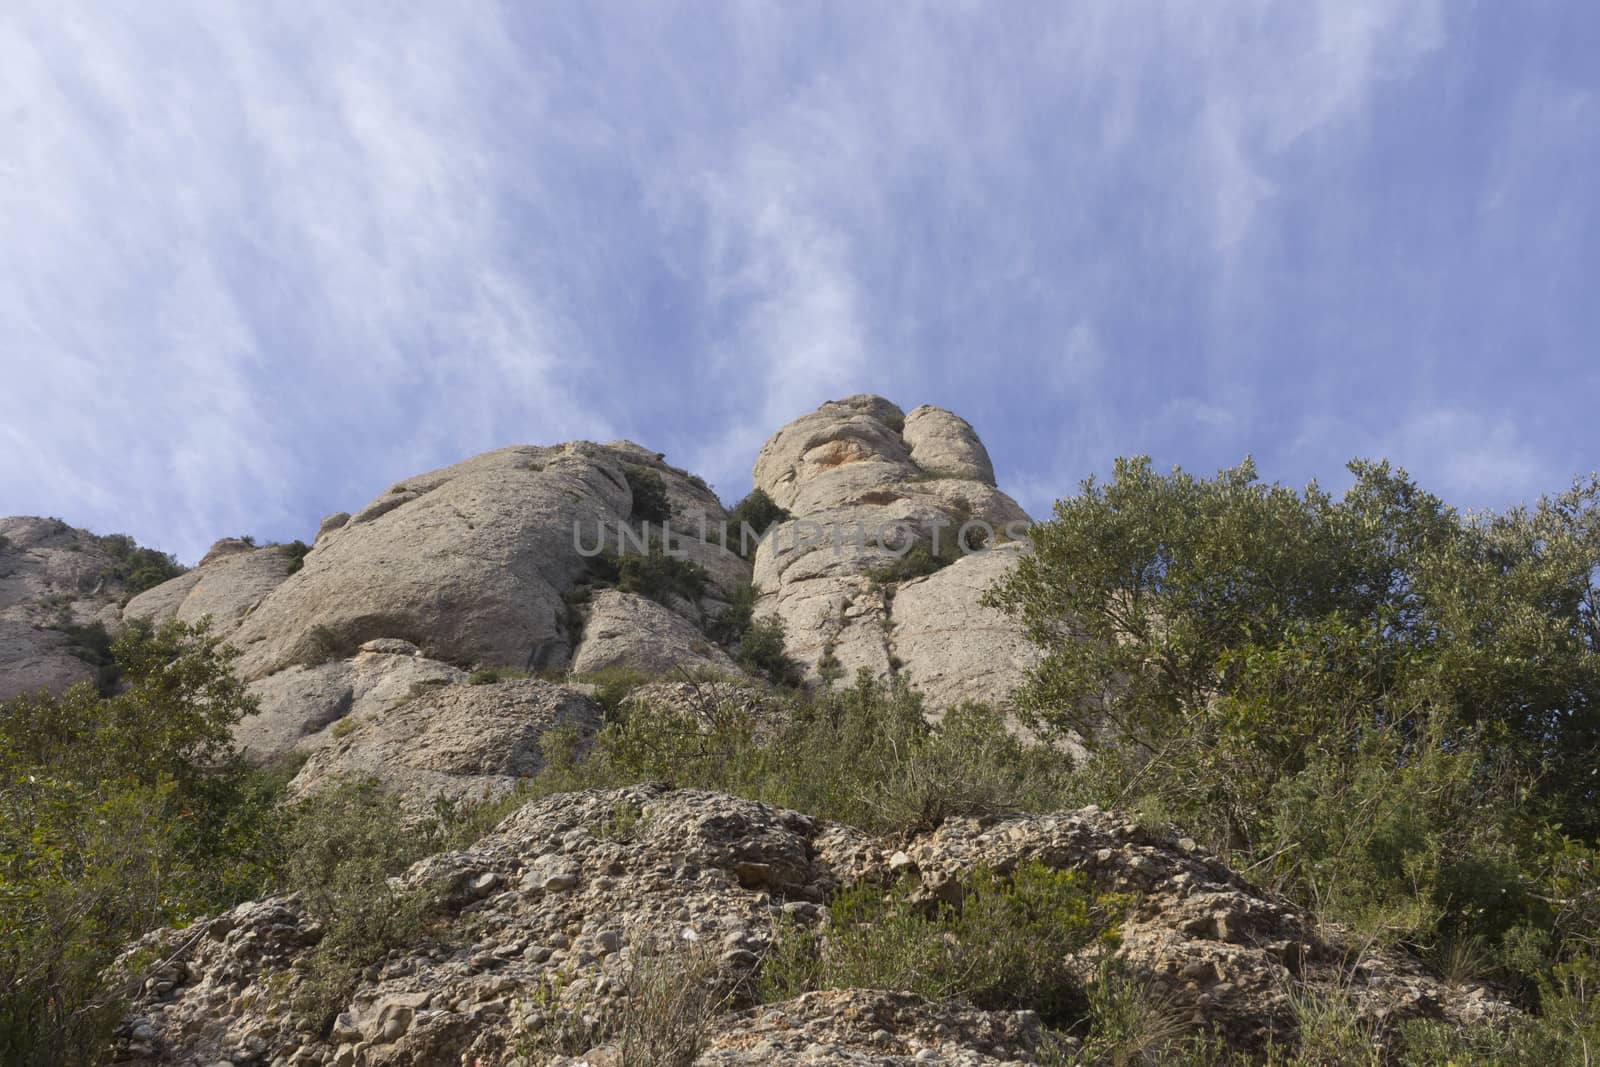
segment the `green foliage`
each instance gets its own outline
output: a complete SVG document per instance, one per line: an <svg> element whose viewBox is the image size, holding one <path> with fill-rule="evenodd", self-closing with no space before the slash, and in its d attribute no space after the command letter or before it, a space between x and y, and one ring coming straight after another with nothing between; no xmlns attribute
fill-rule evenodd
<svg viewBox="0 0 1600 1067"><path fill-rule="evenodd" d="M936 554L929 543L919 541L897 558L873 568L868 572L870 580L877 585L882 586L932 574L953 562L959 557L959 549L954 545L953 536L941 538L940 550Z"/></svg>
<svg viewBox="0 0 1600 1067"><path fill-rule="evenodd" d="M304 979L296 991L295 1008L308 1014L324 1034L358 982L361 971L395 948L413 945L426 929L430 902L425 891L395 887L388 879L405 871L412 863L451 844L448 825L437 819L420 822L407 816L396 797L383 791L372 780L348 780L333 785L294 807L283 840L285 886L302 894L309 909L324 925L325 934L307 960Z"/></svg>
<svg viewBox="0 0 1600 1067"><path fill-rule="evenodd" d="M259 892L270 876L271 854L262 847L277 781L245 769L232 748L230 729L256 706L228 669L235 654L200 627L173 621L156 631L130 626L111 647L126 687L107 700L83 684L58 697L38 693L0 705L0 1060L9 1063L95 1062L117 1011L114 993L101 987L101 972L126 941L154 927L174 923Z"/></svg>
<svg viewBox="0 0 1600 1067"><path fill-rule="evenodd" d="M1035 552L990 594L991 602L1016 614L1046 656L1018 697L1037 725L1081 732L1093 756L1080 779L1101 803L1138 806L1152 819L1177 822L1251 873L1335 918L1441 956L1464 944L1482 945L1490 966L1531 978L1538 968L1592 947L1598 926L1591 901L1597 884L1588 843L1600 832L1600 588L1600 483L1591 480L1530 510L1462 516L1384 464L1352 463L1355 485L1338 500L1313 485L1301 492L1258 482L1249 462L1210 479L1158 474L1142 459L1118 462L1111 484L1088 483L1031 532Z"/></svg>
<svg viewBox="0 0 1600 1067"><path fill-rule="evenodd" d="M96 668L96 689L102 695L109 695L114 691L119 680L119 672L112 649L113 640L103 623L96 621L88 624L62 623L54 628L67 635L71 643L70 651L76 657Z"/></svg>
<svg viewBox="0 0 1600 1067"><path fill-rule="evenodd" d="M479 666L470 672L467 680L469 685L487 685L509 680L528 678L532 676L528 671L512 668L493 666Z"/></svg>
<svg viewBox="0 0 1600 1067"><path fill-rule="evenodd" d="M728 514L728 536L732 542L728 546L743 555L748 556L742 530L747 525L758 540L773 524L788 520L791 516L789 512L780 506L762 489L756 488L734 506ZM753 551L754 545L750 544L749 548Z"/></svg>
<svg viewBox="0 0 1600 1067"><path fill-rule="evenodd" d="M126 597L130 598L186 572L187 568L180 565L172 555L139 546L132 537L124 534L112 534L96 538L100 548L110 556L115 564L109 575L123 583Z"/></svg>
<svg viewBox="0 0 1600 1067"><path fill-rule="evenodd" d="M302 665L309 667L317 666L353 655L360 644L326 624L315 624L309 628L300 643Z"/></svg>
<svg viewBox="0 0 1600 1067"><path fill-rule="evenodd" d="M695 604L701 596L708 581L705 571L697 564L662 551L659 547L653 545L648 553L627 555L620 560L617 585L621 591L635 593L669 606L678 598Z"/></svg>
<svg viewBox="0 0 1600 1067"><path fill-rule="evenodd" d="M785 632L782 620L775 616L749 622L739 637L735 659L745 670L765 678L775 685L798 686L802 679L800 668L787 654L785 648Z"/></svg>
<svg viewBox="0 0 1600 1067"><path fill-rule="evenodd" d="M1536 1064L1546 1067L1591 1067L1600 1051L1600 965L1589 957L1558 966L1540 980L1540 1016L1514 1019L1505 1027L1486 1025L1464 1030L1428 1020L1413 1021L1402 1028L1403 1064L1427 1067L1437 1064L1484 1065L1488 1067Z"/></svg>
<svg viewBox="0 0 1600 1067"><path fill-rule="evenodd" d="M736 648L753 622L757 594L752 584L746 582L736 586L727 595L727 605L721 613L708 621L705 628L709 637L727 647Z"/></svg>
<svg viewBox="0 0 1600 1067"><path fill-rule="evenodd" d="M291 575L303 569L304 560L311 550L311 547L301 540L297 539L284 546L288 558L287 573Z"/></svg>
<svg viewBox="0 0 1600 1067"><path fill-rule="evenodd" d="M1085 875L1028 861L1005 876L980 867L962 888L959 903L915 904L905 882L888 891L868 884L845 890L830 903L826 927L820 934L795 925L783 929L762 974L764 1000L782 1000L812 989L867 988L906 990L937 1001L960 999L989 1010L1032 1010L1050 1025L1068 1025L1084 1016L1083 990L1076 977L1075 956L1092 947L1115 947L1117 923L1128 902L1123 898L1094 893Z"/></svg>
<svg viewBox="0 0 1600 1067"><path fill-rule="evenodd" d="M539 794L575 789L615 787L645 781L670 781L682 786L720 790L873 830L934 826L948 817L1061 808L1069 782L1065 759L1050 748L1023 743L1007 731L1002 716L977 704L953 709L937 727L926 724L919 697L902 682L886 686L862 675L852 687L807 701L798 697L788 715L762 729L737 707L708 708L709 720L668 710L636 706L613 716L584 757L575 757L575 745L553 734L545 743L547 767L533 785Z"/></svg>
<svg viewBox="0 0 1600 1067"><path fill-rule="evenodd" d="M665 484L659 472L642 466L630 465L625 468L624 474L632 497L631 517L636 520L657 523L664 523L670 520L672 512Z"/></svg>

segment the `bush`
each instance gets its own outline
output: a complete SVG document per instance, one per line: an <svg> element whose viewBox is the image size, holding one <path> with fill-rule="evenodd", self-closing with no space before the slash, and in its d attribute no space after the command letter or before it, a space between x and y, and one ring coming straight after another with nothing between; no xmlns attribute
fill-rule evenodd
<svg viewBox="0 0 1600 1067"><path fill-rule="evenodd" d="M618 567L617 587L621 590L643 596L669 607L678 599L695 604L703 593L708 580L705 572L699 565L666 553L653 545L649 553L628 555L622 558Z"/></svg>
<svg viewBox="0 0 1600 1067"><path fill-rule="evenodd" d="M231 727L256 706L228 669L236 654L199 627L172 621L157 631L131 626L111 645L126 688L105 700L84 684L59 697L37 694L0 704L0 1061L17 1064L92 1063L100 1056L120 1010L115 991L104 987L101 973L128 940L156 927L179 922L259 893L272 879L271 806L281 781L245 768L231 746Z"/></svg>
<svg viewBox="0 0 1600 1067"><path fill-rule="evenodd" d="M1014 613L1046 655L1017 698L1037 726L1079 731L1093 756L1080 779L1108 806L1139 806L1150 818L1177 823L1240 866L1334 919L1441 956L1453 945L1482 944L1487 966L1526 982L1550 964L1590 950L1600 932L1594 899L1594 866L1583 859L1600 830L1600 617L1600 481L1591 480L1532 509L1463 517L1384 464L1352 463L1356 483L1342 498L1259 483L1249 462L1210 479L1158 474L1145 459L1117 462L1114 480L1057 503L1053 520L1032 527L1033 552L990 594L989 602Z"/></svg>
<svg viewBox="0 0 1600 1067"><path fill-rule="evenodd" d="M917 905L905 882L887 891L869 884L845 890L831 902L825 927L819 933L793 925L783 929L762 971L763 999L780 1001L814 989L867 988L911 991L931 1001L959 999L988 1010L1032 1010L1049 1025L1064 1026L1082 1019L1086 1006L1074 958L1091 947L1115 947L1117 923L1128 902L1123 898L1096 894L1083 874L1053 869L1029 860L1004 877L985 867L974 871L957 904Z"/></svg>
<svg viewBox="0 0 1600 1067"><path fill-rule="evenodd" d="M630 464L624 471L626 481L632 497L631 517L635 520L658 523L664 523L670 520L672 513L668 495L662 476L652 469Z"/></svg>
<svg viewBox="0 0 1600 1067"><path fill-rule="evenodd" d="M953 710L937 728L924 720L920 698L901 681L888 686L861 675L854 686L807 701L799 698L782 721L758 724L733 708L711 709L710 720L668 709L633 707L607 724L584 757L558 738L546 744L546 769L534 782L535 793L622 786L643 781L671 781L681 786L719 790L872 830L895 830L933 826L951 816L1054 810L1063 806L1071 774L1065 758L1051 749L1024 743L1008 733L1002 716L977 704Z"/></svg>
<svg viewBox="0 0 1600 1067"><path fill-rule="evenodd" d="M728 515L728 535L734 543L726 546L747 557L743 528L747 525L759 540L774 523L786 521L791 517L787 510L776 504L764 490L757 488L735 505Z"/></svg>
<svg viewBox="0 0 1600 1067"><path fill-rule="evenodd" d="M125 596L129 599L186 572L187 568L180 565L172 555L139 546L132 537L124 534L112 534L96 538L99 547L115 562L109 576L123 583Z"/></svg>
<svg viewBox="0 0 1600 1067"><path fill-rule="evenodd" d="M427 925L429 902L424 891L398 888L388 880L402 873L414 862L449 845L448 828L437 819L419 824L407 816L398 799L368 779L339 782L293 807L283 841L285 887L302 894L309 910L323 924L325 933L307 959L304 977L294 994L295 1008L310 1015L324 1036L358 984L361 971L397 947L413 947Z"/></svg>
<svg viewBox="0 0 1600 1067"><path fill-rule="evenodd" d="M287 574L292 575L303 569L304 560L311 550L311 547L301 540L297 539L284 546L288 557Z"/></svg>
<svg viewBox="0 0 1600 1067"><path fill-rule="evenodd" d="M789 658L785 649L785 630L781 619L772 616L747 623L738 641L736 660L747 671L765 678L775 685L798 686L802 680L800 667Z"/></svg>

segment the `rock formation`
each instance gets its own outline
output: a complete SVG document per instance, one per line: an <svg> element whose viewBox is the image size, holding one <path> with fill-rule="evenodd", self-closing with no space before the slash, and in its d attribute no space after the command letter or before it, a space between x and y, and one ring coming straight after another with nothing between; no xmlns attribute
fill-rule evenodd
<svg viewBox="0 0 1600 1067"><path fill-rule="evenodd" d="M26 517L0 518L0 701L33 690L62 691L78 681L94 681L98 670L87 650L71 635L72 628L98 624L114 628L120 617L118 606L127 591L119 563L102 539L57 519Z"/></svg>
<svg viewBox="0 0 1600 1067"><path fill-rule="evenodd" d="M755 557L755 581L767 610L784 620L792 652L816 678L826 666L850 676L864 668L878 677L905 671L935 709L969 698L1003 702L1033 660L1017 627L977 603L982 591L1012 565L1019 546L1010 544L1029 521L1022 509L995 486L991 460L971 426L951 412L926 405L907 414L880 397L857 396L826 404L780 429L764 445L754 467L754 482L793 516L764 539ZM950 563L924 576L899 579L891 568L914 545Z"/></svg>
<svg viewBox="0 0 1600 1067"><path fill-rule="evenodd" d="M252 903L189 928L152 933L124 957L126 976L139 990L120 1035L120 1063L194 1067L218 1064L367 1065L545 1062L620 1064L618 1050L602 1036L571 1059L517 1059L553 1029L603 1034L629 1010L630 974L653 953L693 951L726 997L709 1023L699 1065L807 1062L821 1065L1036 1062L1042 1031L1036 1016L929 1003L907 994L859 990L820 991L775 1004L753 1005L751 984L781 923L818 924L830 893L863 881L911 880L916 897L945 899L980 863L1004 872L1027 860L1085 872L1102 889L1137 895L1115 954L1187 1023L1214 1028L1235 1048L1255 1048L1292 1026L1291 999L1339 989L1349 994L1359 1016L1379 1029L1417 1015L1467 1022L1506 1016L1512 1009L1477 985L1447 986L1398 954L1370 951L1354 973L1342 966L1351 945L1327 941L1307 915L1257 892L1212 856L1094 808L1047 817L955 821L910 841L882 841L790 811L712 793L642 786L564 795L528 804L471 849L431 857L415 865L400 881L430 895L438 923L424 942L395 952L367 971L327 1032L289 1007L322 931L293 896Z"/></svg>

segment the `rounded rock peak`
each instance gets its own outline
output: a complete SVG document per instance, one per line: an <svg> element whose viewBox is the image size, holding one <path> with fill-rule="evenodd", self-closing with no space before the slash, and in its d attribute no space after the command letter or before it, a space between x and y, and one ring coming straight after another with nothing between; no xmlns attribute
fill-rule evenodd
<svg viewBox="0 0 1600 1067"><path fill-rule="evenodd" d="M218 560L231 556L254 551L256 547L253 541L239 537L226 537L215 541L198 563L198 567L203 567Z"/></svg>
<svg viewBox="0 0 1600 1067"><path fill-rule="evenodd" d="M905 418L902 436L910 451L910 457L923 471L981 482L990 486L995 486L993 465L985 447L970 423L950 411L931 405L920 405Z"/></svg>

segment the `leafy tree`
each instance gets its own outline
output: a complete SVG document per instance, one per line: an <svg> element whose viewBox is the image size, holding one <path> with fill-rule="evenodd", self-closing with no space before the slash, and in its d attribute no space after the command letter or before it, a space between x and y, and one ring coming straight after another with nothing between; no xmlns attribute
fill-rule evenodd
<svg viewBox="0 0 1600 1067"><path fill-rule="evenodd" d="M1592 479L1533 507L1499 514L1460 514L1384 463L1353 463L1354 486L1337 500L1314 484L1301 491L1259 481L1249 460L1210 479L1157 472L1145 458L1119 461L1109 485L1090 480L1030 533L1035 551L990 593L990 601L1016 615L1045 656L1018 699L1037 725L1080 733L1093 756L1081 773L1111 803L1137 803L1153 816L1180 822L1244 866L1342 917L1395 932L1426 948L1479 935L1505 947L1530 930L1554 930L1554 857L1593 842L1600 828L1596 770L1600 749L1600 483Z"/></svg>
<svg viewBox="0 0 1600 1067"><path fill-rule="evenodd" d="M631 517L647 522L662 523L670 521L672 510L664 482L658 472L642 466L630 465L625 468L624 475L632 496Z"/></svg>
<svg viewBox="0 0 1600 1067"><path fill-rule="evenodd" d="M138 545L133 538L125 534L111 534L97 538L99 545L115 562L111 575L123 582L126 595L129 598L187 572L172 555Z"/></svg>
<svg viewBox="0 0 1600 1067"><path fill-rule="evenodd" d="M756 488L732 508L728 515L728 536L731 542L728 546L744 555L744 539L741 535L744 526L748 526L757 538L762 537L773 524L787 520L791 517L789 512L780 506L762 489Z"/></svg>
<svg viewBox="0 0 1600 1067"><path fill-rule="evenodd" d="M111 647L126 688L106 700L85 683L60 696L30 695L0 705L0 1060L10 1063L94 1062L116 1009L114 996L100 985L100 972L127 940L159 925L175 922L260 890L271 863L261 848L271 792L239 762L230 741L230 727L256 706L228 667L236 654L199 626L173 621L156 631L130 626Z"/></svg>

